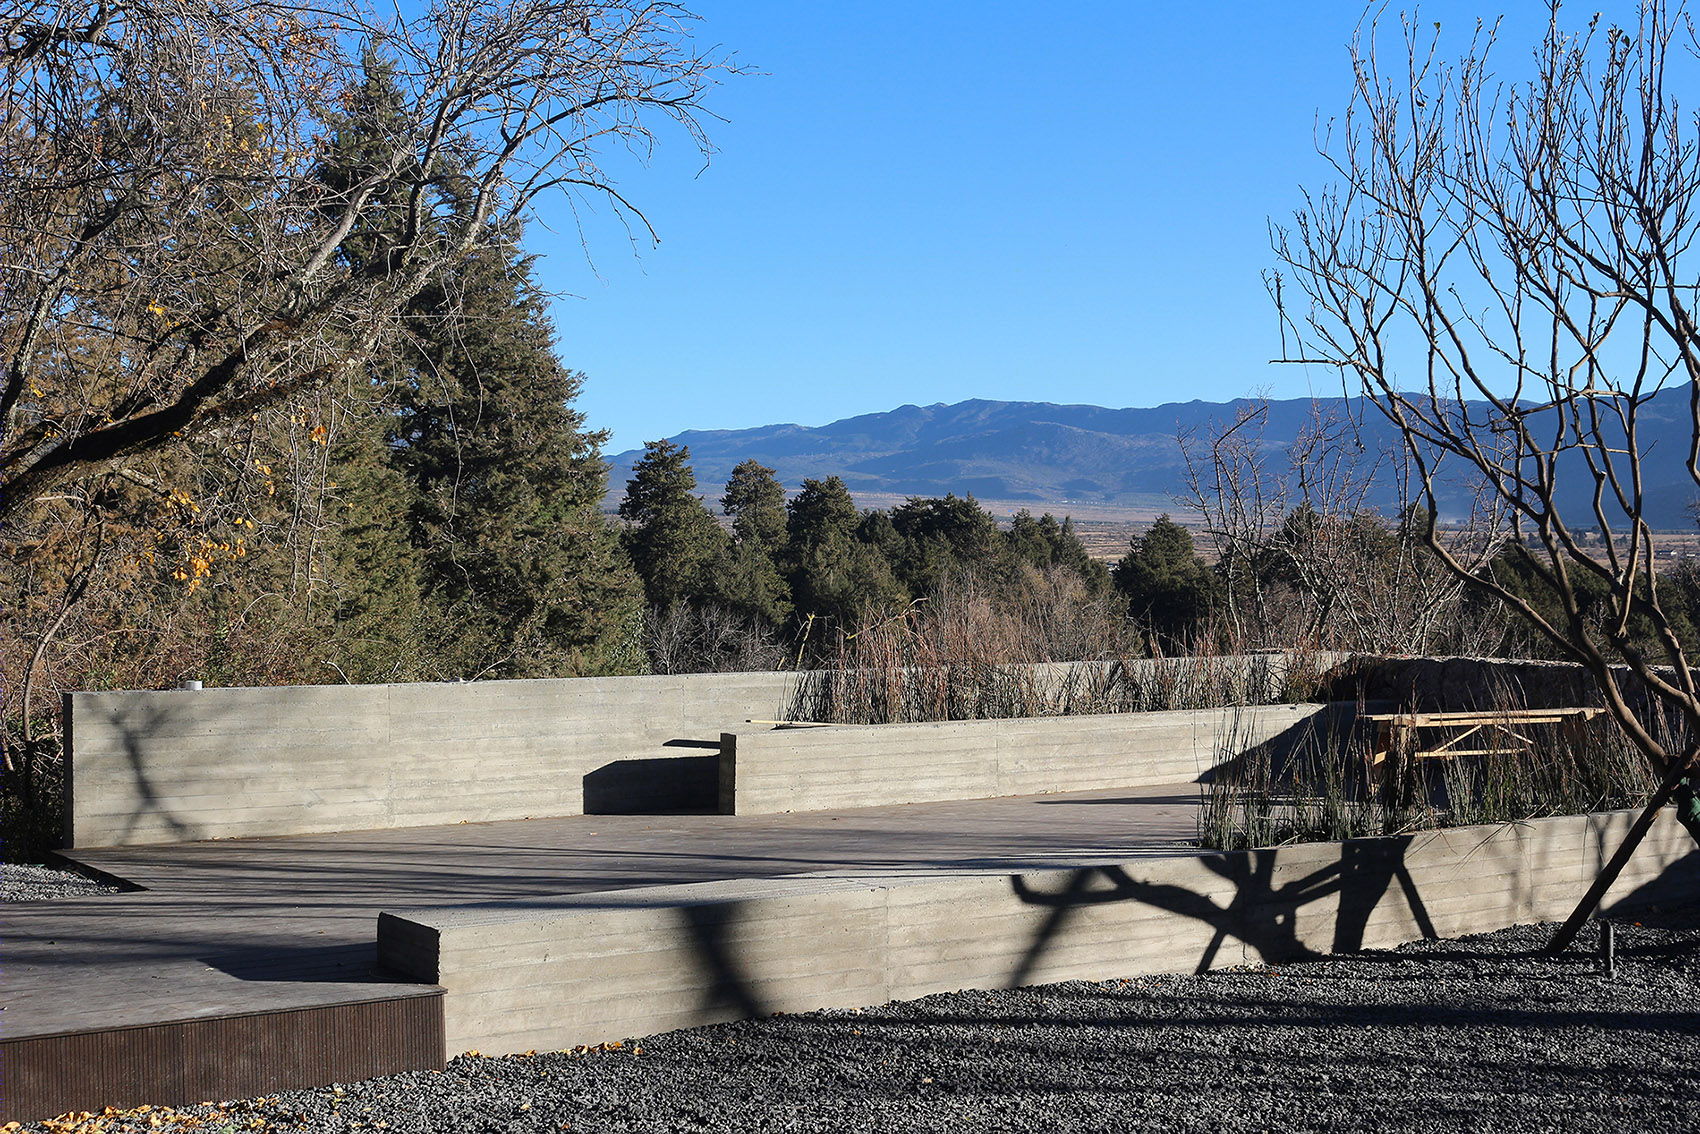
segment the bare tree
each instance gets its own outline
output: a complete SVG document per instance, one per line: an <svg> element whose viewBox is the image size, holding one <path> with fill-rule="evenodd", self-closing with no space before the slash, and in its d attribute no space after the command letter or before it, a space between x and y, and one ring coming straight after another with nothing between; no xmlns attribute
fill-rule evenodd
<svg viewBox="0 0 1700 1134"><path fill-rule="evenodd" d="M1265 439L1269 405L1258 402L1244 405L1231 420L1202 435L1187 432L1179 438L1187 469L1181 501L1203 519L1225 584L1224 610L1236 639L1266 645L1298 642L1344 649L1404 653L1424 650L1435 640L1444 621L1457 615L1464 582L1427 552L1419 509L1410 508L1408 462L1363 441L1358 422L1322 403L1313 401L1306 423L1286 446ZM1495 542L1473 523L1451 527L1443 538L1452 554L1475 570L1496 550ZM1391 476L1399 484L1397 515L1385 516L1374 506L1377 486Z"/></svg>
<svg viewBox="0 0 1700 1134"><path fill-rule="evenodd" d="M213 5L199 0L21 0L0 14L0 58L6 97L0 116L0 388L0 518L8 517L65 482L115 467L185 436L227 427L327 381L372 353L390 329L398 307L444 265L464 258L477 245L511 239L512 223L546 191L607 204L647 228L604 171L604 155L621 147L648 152L655 118L673 121L706 153L698 102L719 67L689 45L690 16L667 0L433 0L413 19L360 3L308 6L265 0ZM335 129L374 67L385 70L401 94L393 114L371 123L377 141L346 184L333 187L319 174Z"/></svg>
<svg viewBox="0 0 1700 1134"><path fill-rule="evenodd" d="M1660 790L1553 945L1565 946L1696 761L1700 698L1656 575L1645 481L1654 461L1684 461L1688 480L1700 487L1700 348L1694 315L1698 279L1689 250L1700 230L1700 123L1675 98L1694 78L1693 34L1684 15L1652 0L1634 25L1566 31L1555 3L1528 82L1502 85L1490 69L1497 29L1480 26L1458 64L1441 62L1437 31L1406 21L1397 52L1379 52L1377 16L1367 17L1354 41L1355 97L1320 145L1339 183L1309 198L1291 227L1275 230L1275 249L1287 269L1270 280L1291 340L1284 360L1336 367L1400 431L1428 508L1429 546L1454 572L1522 614L1561 652L1588 668L1614 718L1665 774ZM1552 619L1487 573L1474 571L1434 535L1445 471L1477 480L1491 492L1564 614ZM1664 390L1685 390L1692 428L1683 454L1650 451L1642 432L1649 402ZM1585 617L1580 590L1591 583L1610 594L1605 616ZM1579 480L1588 487L1587 507L1565 507L1562 489Z"/></svg>

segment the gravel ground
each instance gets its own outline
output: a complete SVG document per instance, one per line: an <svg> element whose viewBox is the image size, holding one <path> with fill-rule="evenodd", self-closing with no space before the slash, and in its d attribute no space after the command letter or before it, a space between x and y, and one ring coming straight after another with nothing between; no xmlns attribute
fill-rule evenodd
<svg viewBox="0 0 1700 1134"><path fill-rule="evenodd" d="M962 992L856 1011L817 1012L679 1031L594 1049L501 1058L461 1056L444 1073L413 1073L337 1087L178 1110L145 1110L100 1116L102 1130L521 1131L1595 1131L1700 1129L1700 906L1619 923L1617 974L1607 979L1592 955L1598 931L1585 930L1582 951L1557 960L1536 956L1551 927L1528 927L1353 956L1184 976L1070 983L1004 992ZM28 1129L93 1129L86 1118Z"/></svg>
<svg viewBox="0 0 1700 1134"><path fill-rule="evenodd" d="M0 902L42 901L122 892L121 887L72 871L45 866L5 863L0 865Z"/></svg>

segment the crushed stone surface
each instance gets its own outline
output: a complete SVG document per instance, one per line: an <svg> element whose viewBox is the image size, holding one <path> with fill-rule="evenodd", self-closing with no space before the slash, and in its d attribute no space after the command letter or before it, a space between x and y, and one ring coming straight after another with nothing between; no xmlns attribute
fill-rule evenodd
<svg viewBox="0 0 1700 1134"><path fill-rule="evenodd" d="M0 903L41 901L84 897L121 892L121 887L73 871L42 865L3 863L0 867Z"/></svg>
<svg viewBox="0 0 1700 1134"><path fill-rule="evenodd" d="M1700 1129L1700 906L1619 923L1616 974L1607 978L1594 954L1599 930L1591 925L1566 957L1541 956L1551 925L1281 965L993 991L964 991L854 1011L821 1011L684 1030L589 1049L497 1058L462 1055L442 1073L412 1073L246 1101L77 1116L28 1130L172 1131L189 1129L426 1132L847 1131L1599 1131Z"/></svg>

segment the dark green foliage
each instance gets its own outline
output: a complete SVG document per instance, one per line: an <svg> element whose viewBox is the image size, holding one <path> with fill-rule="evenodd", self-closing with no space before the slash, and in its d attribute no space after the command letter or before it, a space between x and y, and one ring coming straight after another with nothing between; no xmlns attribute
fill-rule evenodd
<svg viewBox="0 0 1700 1134"><path fill-rule="evenodd" d="M583 415L571 408L584 377L564 370L553 350L552 329L515 231L434 276L405 309L399 340L342 420L332 464L333 489L323 574L332 589L335 630L332 662L349 680L549 676L605 672L622 665L622 643L639 617L639 588L599 507L606 469L599 452L605 435L586 430ZM330 207L393 157L402 98L386 64L369 54L366 81L334 127L331 147L318 172ZM405 201L368 211L341 253L349 272L382 271L402 249L442 238L440 232L407 228ZM458 171L446 165L430 179L438 216L463 209Z"/></svg>
<svg viewBox="0 0 1700 1134"><path fill-rule="evenodd" d="M716 595L720 565L730 557L730 540L696 493L696 479L688 463L689 449L663 440L646 443L644 457L638 461L618 513L627 523L623 543L642 582L649 605L665 609L681 601L701 601Z"/></svg>
<svg viewBox="0 0 1700 1134"><path fill-rule="evenodd" d="M1558 594L1543 577L1540 568L1546 559L1536 560L1523 546L1512 544L1492 560L1487 569L1494 581L1527 602L1552 625L1564 631L1570 623ZM1700 572L1687 562L1660 579L1658 599L1681 642L1690 650L1700 645L1694 616L1700 613L1692 603L1700 594ZM1577 599L1579 630L1603 642L1612 607L1608 582L1572 564L1569 577ZM1510 653L1536 657L1571 658L1526 621L1518 617L1514 622L1519 632L1511 644ZM1638 612L1630 617L1627 636L1636 647L1655 657L1662 651L1650 618ZM1636 607L1645 607L1650 594L1643 579L1637 593Z"/></svg>
<svg viewBox="0 0 1700 1134"><path fill-rule="evenodd" d="M995 585L1009 579L1011 564L1006 541L999 535L994 518L970 496L960 498L950 494L942 498L912 498L892 511L892 524L904 545L894 564L899 580L914 594L924 594L937 588L948 576L959 574L970 575L983 584Z"/></svg>
<svg viewBox="0 0 1700 1134"><path fill-rule="evenodd" d="M1216 576L1195 553L1191 535L1165 514L1157 519L1144 535L1133 538L1128 551L1111 573L1116 589L1127 597L1130 616L1144 623L1164 647L1180 645L1201 627L1212 611L1218 588Z"/></svg>
<svg viewBox="0 0 1700 1134"><path fill-rule="evenodd" d="M322 188L323 209L327 217L337 217L364 180L387 168L403 145L406 132L401 94L392 64L370 50L363 58L364 80L345 102L342 114L330 118L331 133L325 157L314 172ZM406 201L386 196L378 199L374 207L362 213L360 223L338 250L339 257L353 274L386 271L408 241L426 235L405 231ZM408 161L405 171L410 180L421 172L417 161Z"/></svg>
<svg viewBox="0 0 1700 1134"><path fill-rule="evenodd" d="M786 528L789 544L793 554L806 553L822 544L852 539L861 517L842 479L833 475L823 480L805 479L797 496L788 503Z"/></svg>
<svg viewBox="0 0 1700 1134"><path fill-rule="evenodd" d="M772 627L784 623L792 611L790 589L774 558L783 552L787 518L784 487L776 480L773 470L752 459L740 463L733 471L721 500L723 511L732 518L733 544L730 554L720 566L717 588L720 598L733 611L758 618L762 624Z"/></svg>
<svg viewBox="0 0 1700 1134"><path fill-rule="evenodd" d="M418 678L425 659L421 658L421 587L426 559L410 538L409 515L411 484L391 463L385 417L368 405L344 415L331 449L322 573L332 626L327 661L346 680L364 683Z"/></svg>
<svg viewBox="0 0 1700 1134"><path fill-rule="evenodd" d="M753 543L768 548L775 548L785 539L787 516L784 488L776 479L774 470L750 458L734 468L721 499L723 511L733 519L733 536L740 544Z"/></svg>
<svg viewBox="0 0 1700 1134"><path fill-rule="evenodd" d="M890 512L880 510L870 510L863 513L856 529L856 539L876 550L889 563L900 557L904 549L904 542L893 523Z"/></svg>
<svg viewBox="0 0 1700 1134"><path fill-rule="evenodd" d="M437 622L434 644L444 676L550 676L607 671L632 616L638 590L599 507L607 469L599 454L604 434L585 431L583 415L571 408L584 376L564 370L552 351L550 325L524 256L488 249L427 288L410 307L408 366L397 385L392 458L413 486L411 524L414 542L425 554L423 599Z"/></svg>
<svg viewBox="0 0 1700 1134"><path fill-rule="evenodd" d="M735 612L753 616L769 627L781 626L792 613L790 588L767 548L755 542L736 542L719 566L715 587L719 599Z"/></svg>
<svg viewBox="0 0 1700 1134"><path fill-rule="evenodd" d="M1073 529L1072 521L1067 517L1059 524L1050 512L1036 519L1024 508L1014 516L1011 528L1006 534L1010 554L1016 562L1028 564L1039 570L1058 567L1068 568L1080 576L1091 596L1101 595L1110 586L1110 570L1104 564L1092 559Z"/></svg>
<svg viewBox="0 0 1700 1134"><path fill-rule="evenodd" d="M820 480L806 479L798 495L788 504L786 561L792 594L799 613L832 617L845 626L852 625L865 607L900 604L908 600L878 545L857 538L862 521L842 479L835 476Z"/></svg>

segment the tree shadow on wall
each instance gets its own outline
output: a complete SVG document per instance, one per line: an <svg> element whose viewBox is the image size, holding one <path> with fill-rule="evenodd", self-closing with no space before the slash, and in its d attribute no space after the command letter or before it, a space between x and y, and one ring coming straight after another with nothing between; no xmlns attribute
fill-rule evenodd
<svg viewBox="0 0 1700 1134"><path fill-rule="evenodd" d="M1225 905L1210 895L1180 885L1134 879L1120 866L1081 868L1070 873L1061 889L1044 892L1019 875L1011 876L1012 889L1021 903L1050 909L1013 974L1008 987L1030 985L1044 957L1079 913L1088 906L1122 902L1137 902L1205 923L1214 931L1194 970L1208 972L1230 936L1253 948L1266 963L1321 956L1300 938L1297 919L1304 906L1337 897L1337 910L1329 953L1361 951L1369 918L1396 883L1424 939L1439 936L1404 861L1414 835L1343 842L1339 859L1290 881L1278 881L1278 853L1268 850L1202 856L1197 861L1233 886Z"/></svg>
<svg viewBox="0 0 1700 1134"><path fill-rule="evenodd" d="M176 714L167 706L155 704L115 714L110 726L119 734L128 768L135 804L117 837L109 839L112 845L126 845L135 831L151 818L167 827L176 841L187 841L196 837L195 828L177 816L154 783L149 768L149 746L158 744L159 735L167 731ZM75 735L73 731L66 763L66 844L75 847L74 808L77 788Z"/></svg>

